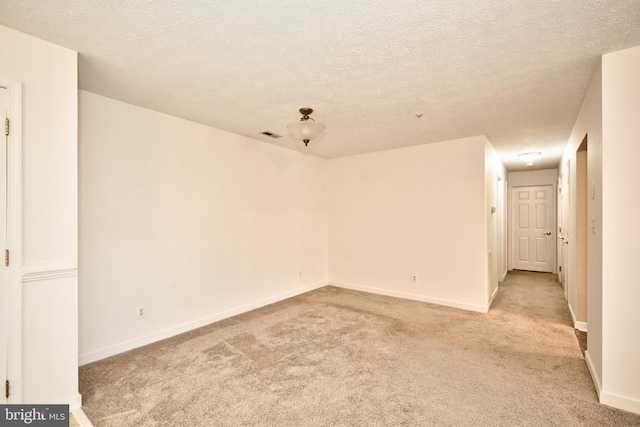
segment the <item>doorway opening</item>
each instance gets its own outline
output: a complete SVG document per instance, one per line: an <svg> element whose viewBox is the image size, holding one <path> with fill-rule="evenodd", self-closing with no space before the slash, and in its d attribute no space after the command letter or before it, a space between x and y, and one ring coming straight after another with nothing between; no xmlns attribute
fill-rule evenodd
<svg viewBox="0 0 640 427"><path fill-rule="evenodd" d="M588 181L588 136L585 136L576 153L576 223L575 248L576 254L575 279L575 285L570 296L570 305L574 322L576 329L586 332L587 326L587 266L589 226L588 213L589 188Z"/></svg>

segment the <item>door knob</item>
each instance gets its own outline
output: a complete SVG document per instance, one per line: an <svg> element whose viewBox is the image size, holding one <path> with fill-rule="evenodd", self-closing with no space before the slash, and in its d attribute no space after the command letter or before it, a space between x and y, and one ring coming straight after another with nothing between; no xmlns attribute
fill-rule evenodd
<svg viewBox="0 0 640 427"><path fill-rule="evenodd" d="M550 236L551 234L551 232L549 231L545 233L545 235Z"/></svg>

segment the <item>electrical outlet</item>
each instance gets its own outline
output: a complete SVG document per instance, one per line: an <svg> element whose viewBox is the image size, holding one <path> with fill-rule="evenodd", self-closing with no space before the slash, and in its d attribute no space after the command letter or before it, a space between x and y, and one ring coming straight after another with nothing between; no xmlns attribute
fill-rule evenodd
<svg viewBox="0 0 640 427"><path fill-rule="evenodd" d="M418 283L418 277L415 273L414 275L413 273L411 281L415 284L416 283Z"/></svg>
<svg viewBox="0 0 640 427"><path fill-rule="evenodd" d="M141 319L145 317L146 317L146 310L145 306L139 306L137 309L137 319Z"/></svg>

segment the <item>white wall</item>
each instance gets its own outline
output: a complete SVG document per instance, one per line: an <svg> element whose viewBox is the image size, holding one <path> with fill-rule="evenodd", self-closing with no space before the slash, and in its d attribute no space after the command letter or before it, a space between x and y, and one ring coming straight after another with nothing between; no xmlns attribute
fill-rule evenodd
<svg viewBox="0 0 640 427"><path fill-rule="evenodd" d="M602 78L601 69L599 65L590 84L571 134L563 157L560 163L561 173L570 173L570 215L569 236L576 236L577 230L576 218L577 198L577 151L585 136L588 136L587 180L589 188L593 187L595 196L588 199L588 219L595 218L600 225L602 218L602 106ZM602 231L588 234L587 263L587 291L588 297L587 312L588 332L588 348L586 354L586 360L597 390L601 390L602 367ZM569 299L570 308L574 313L578 311L577 302L574 292L577 288L574 274L569 275ZM576 251L570 251L569 269L576 271ZM566 170L568 162L570 170Z"/></svg>
<svg viewBox="0 0 640 427"><path fill-rule="evenodd" d="M507 172L495 149L487 139L485 146L485 214L487 222L487 239L488 279L489 277L487 299L492 302L498 291L498 283L503 280L506 273L506 266L504 262L506 253L506 223L505 218L506 214L505 203L506 180Z"/></svg>
<svg viewBox="0 0 640 427"><path fill-rule="evenodd" d="M329 160L329 281L336 285L479 311L488 310L487 227L485 157L485 146L488 142L484 136L461 139ZM412 274L418 275L418 283L412 283Z"/></svg>
<svg viewBox="0 0 640 427"><path fill-rule="evenodd" d="M638 258L640 251L640 194L637 187L640 182L640 169L637 164L640 156L640 46L606 55L602 58L602 245L602 390L600 394L601 402L640 413L640 341L637 334L640 329L640 311L637 306L640 301L640 280L638 276ZM591 139L589 139L589 154L591 151Z"/></svg>
<svg viewBox="0 0 640 427"><path fill-rule="evenodd" d="M85 363L175 334L327 284L328 184L326 160L279 147L86 92L80 91L80 363ZM147 318L136 320L136 308L146 306Z"/></svg>
<svg viewBox="0 0 640 427"><path fill-rule="evenodd" d="M588 134L588 222L595 220L596 230L588 233L588 246L587 287L588 291L587 314L589 333L586 360L602 403L640 414L640 340L634 339L640 326L640 312L636 309L640 297L636 269L640 230L637 220L640 215L640 194L634 187L640 180L640 171L634 161L640 157L638 139L640 124L637 119L640 115L640 47L603 55L601 65L597 69L587 93L561 163L563 167L569 160L571 167L571 208L572 218L571 231L575 235L576 200L573 196L576 188L576 152L584 137Z"/></svg>
<svg viewBox="0 0 640 427"><path fill-rule="evenodd" d="M557 169L543 169L545 170L525 171L514 171L508 173L508 182L510 187L528 186L554 185L557 183L558 171Z"/></svg>
<svg viewBox="0 0 640 427"><path fill-rule="evenodd" d="M23 270L24 274L23 295L22 402L27 403L67 403L74 407L79 406L77 367L77 211L77 53L4 27L0 26L0 79L23 83Z"/></svg>

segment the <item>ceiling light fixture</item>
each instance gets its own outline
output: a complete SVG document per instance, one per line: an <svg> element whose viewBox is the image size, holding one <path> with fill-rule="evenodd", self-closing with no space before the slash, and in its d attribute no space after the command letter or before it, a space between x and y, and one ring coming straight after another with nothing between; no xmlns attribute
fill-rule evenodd
<svg viewBox="0 0 640 427"><path fill-rule="evenodd" d="M326 127L321 123L317 122L309 116L314 110L310 108L301 108L299 111L303 116L300 121L289 124L287 127L294 139L301 140L305 143L306 147L309 142L318 136Z"/></svg>
<svg viewBox="0 0 640 427"><path fill-rule="evenodd" d="M518 156L522 161L526 163L527 166L532 166L537 158L541 155L541 152L527 152L529 153L524 153L518 154Z"/></svg>

